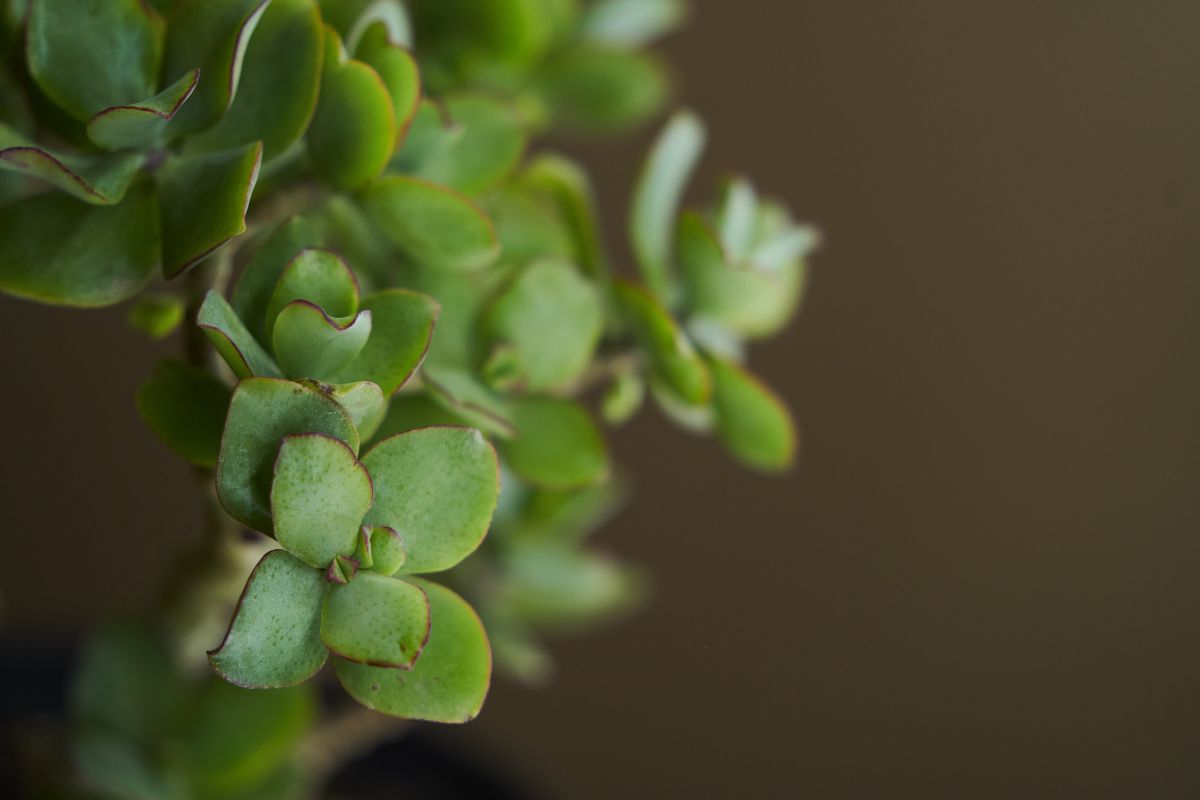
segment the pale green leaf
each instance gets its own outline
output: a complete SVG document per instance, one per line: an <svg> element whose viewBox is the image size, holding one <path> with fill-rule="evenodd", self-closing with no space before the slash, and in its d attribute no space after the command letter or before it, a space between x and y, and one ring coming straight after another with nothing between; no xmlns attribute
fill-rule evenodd
<svg viewBox="0 0 1200 800"><path fill-rule="evenodd" d="M334 655L350 661L382 667L410 669L428 641L430 629L430 607L424 591L417 586L401 579L365 571L359 573L347 584L333 587L325 599L321 621L321 633L324 643Z"/></svg>
<svg viewBox="0 0 1200 800"><path fill-rule="evenodd" d="M206 296L197 317L197 325L204 330L211 343L238 378L245 378L254 375L268 377L283 377L283 373L270 355L257 341L221 295L214 290L210 290Z"/></svg>
<svg viewBox="0 0 1200 800"><path fill-rule="evenodd" d="M441 307L429 296L403 289L387 289L365 297L361 305L362 311L372 313L372 333L365 346L356 358L335 374L334 381L346 383L366 380L378 384L385 396L390 396L403 386L421 364L428 350Z"/></svg>
<svg viewBox="0 0 1200 800"><path fill-rule="evenodd" d="M587 411L576 403L563 399L530 396L514 400L512 406L517 435L512 439L498 442L497 446L507 465L521 478L537 486L556 489L569 489L582 487L604 479L609 473L609 456L602 435Z"/></svg>
<svg viewBox="0 0 1200 800"><path fill-rule="evenodd" d="M369 214L389 239L423 266L467 271L480 269L493 262L500 252L494 227L480 208L467 197L448 188L410 177L388 175L376 182L363 193L363 203Z"/></svg>
<svg viewBox="0 0 1200 800"><path fill-rule="evenodd" d="M714 380L714 401L717 433L721 440L734 456L748 465L766 471L779 471L787 469L794 462L797 445L797 434L790 413L780 398L759 380L739 366L732 363L710 360L709 364Z"/></svg>

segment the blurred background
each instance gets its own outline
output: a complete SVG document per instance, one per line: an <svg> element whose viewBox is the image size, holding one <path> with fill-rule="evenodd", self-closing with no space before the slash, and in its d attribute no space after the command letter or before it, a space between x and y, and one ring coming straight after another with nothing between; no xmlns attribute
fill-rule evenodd
<svg viewBox="0 0 1200 800"><path fill-rule="evenodd" d="M634 620L556 646L560 677L543 692L498 681L479 721L428 735L530 785L538 797L1196 797L1200 791L1200 530L1200 339L1196 324L1200 257L1200 4L1179 0L698 1L691 24L665 46L681 77L680 98L707 118L711 144L695 197L709 197L713 179L738 169L825 231L805 311L789 333L752 352L751 364L786 396L805 429L801 465L784 479L760 478L737 469L714 443L682 434L650 412L614 437L617 456L631 465L641 493L598 539L657 575L655 603ZM0 300L7 390L1 399L7 448L1 491L3 625L8 642L68 641L99 620L137 609L153 596L171 559L197 539L199 504L186 468L140 424L131 397L160 350L124 327L123 310L81 313ZM653 131L621 142L571 144L594 169L616 246L634 173Z"/></svg>

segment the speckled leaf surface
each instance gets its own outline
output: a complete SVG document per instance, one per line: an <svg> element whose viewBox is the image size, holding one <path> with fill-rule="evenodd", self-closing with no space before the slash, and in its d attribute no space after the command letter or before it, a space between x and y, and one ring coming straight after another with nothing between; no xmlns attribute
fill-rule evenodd
<svg viewBox="0 0 1200 800"><path fill-rule="evenodd" d="M418 164L411 174L434 183L447 186L472 196L477 196L492 190L509 175L520 161L526 146L526 136L515 111L499 100L481 94L464 94L445 98L444 109L454 126L461 128L461 132Z"/></svg>
<svg viewBox="0 0 1200 800"><path fill-rule="evenodd" d="M136 396L137 409L142 418L159 439L177 454L196 465L210 467L215 465L225 418L232 391L209 372L179 360L166 359L157 366L152 376L141 385Z"/></svg>
<svg viewBox="0 0 1200 800"><path fill-rule="evenodd" d="M426 593L429 601L431 625L429 639L420 657L410 671L368 666L334 657L334 669L340 683L360 704L385 714L398 717L448 723L465 723L477 716L483 705L490 683L492 659L486 632L477 614L464 600L452 591L430 581L414 580Z"/></svg>
<svg viewBox="0 0 1200 800"><path fill-rule="evenodd" d="M651 362L652 373L687 404L696 405L707 403L711 394L711 379L702 360L683 332L663 307L645 290L631 283L619 281L615 285L615 293L622 312L634 335L645 350Z"/></svg>
<svg viewBox="0 0 1200 800"><path fill-rule="evenodd" d="M275 688L299 684L315 674L327 660L328 652L320 638L320 613L327 584L320 572L311 568L285 550L275 550L266 554L250 575L223 642L208 655L214 669L229 682L248 688Z"/></svg>
<svg viewBox="0 0 1200 800"><path fill-rule="evenodd" d="M27 27L27 62L31 76L46 95L76 119L85 120L100 110L151 96L155 93L163 51L164 24L160 16L140 0L37 0L30 4Z"/></svg>
<svg viewBox="0 0 1200 800"><path fill-rule="evenodd" d="M326 380L351 361L361 352L371 334L371 312L366 311L352 317L332 318L319 307L302 299L287 305L276 319L273 337L274 352L279 364L290 377Z"/></svg>
<svg viewBox="0 0 1200 800"><path fill-rule="evenodd" d="M316 381L302 380L301 383L311 386L335 400L349 415L363 442L369 440L382 422L387 412L387 401L379 385L366 381L335 385L327 384Z"/></svg>
<svg viewBox="0 0 1200 800"><path fill-rule="evenodd" d="M297 434L284 437L276 460L270 498L276 539L287 549L311 567L324 570L338 555L347 556L354 552L362 520L372 502L372 482L366 470L349 447L340 440L320 434Z"/></svg>
<svg viewBox="0 0 1200 800"><path fill-rule="evenodd" d="M342 440L356 453L359 445L358 435L348 415L335 401L319 391L297 383L267 378L249 378L241 382L235 391L227 418L218 459L216 481L219 500L231 516L254 529L269 533L273 530L270 509L270 492L276 459L284 436L300 433L320 433Z"/></svg>
<svg viewBox="0 0 1200 800"><path fill-rule="evenodd" d="M276 319L286 306L298 300L307 301L321 308L330 316L339 318L352 316L358 311L359 291L356 277L344 261L331 251L319 249L306 249L297 254L283 270L274 288L267 308L265 320L265 331L273 338Z"/></svg>
<svg viewBox="0 0 1200 800"><path fill-rule="evenodd" d="M512 401L513 417L517 431L516 437L497 444L506 464L519 476L535 486L556 489L573 489L594 483L608 476L609 466L608 451L600 431L586 410L575 402L555 398L529 396Z"/></svg>
<svg viewBox="0 0 1200 800"><path fill-rule="evenodd" d="M376 182L363 193L363 202L369 214L394 244L425 266L467 271L479 269L493 262L499 253L499 245L493 225L480 208L467 197L446 187L409 177L389 175Z"/></svg>
<svg viewBox="0 0 1200 800"><path fill-rule="evenodd" d="M370 526L362 529L368 533L370 544L372 562L369 569L382 575L389 576L397 572L407 558L407 554L400 536L398 532L388 526Z"/></svg>
<svg viewBox="0 0 1200 800"><path fill-rule="evenodd" d="M256 250L237 281L231 296L230 303L238 315L264 344L269 344L271 331L266 328L267 310L280 277L288 266L303 250L317 247L320 243L317 231L308 220L302 217L293 217L278 226Z"/></svg>
<svg viewBox="0 0 1200 800"><path fill-rule="evenodd" d="M370 381L378 385L387 397L403 386L421 364L428 350L440 309L439 305L427 295L402 289L388 289L371 294L362 301L361 309L372 314L372 333L357 357L335 373L332 380L341 383Z"/></svg>
<svg viewBox="0 0 1200 800"><path fill-rule="evenodd" d="M499 474L495 451L477 430L446 427L416 430L383 440L364 455L362 460L371 474L375 485L375 501L366 518L366 524L387 526L396 530L403 540L409 557L401 569L405 574L437 572L453 567L478 547L488 530L499 495Z"/></svg>
<svg viewBox="0 0 1200 800"><path fill-rule="evenodd" d="M797 444L797 434L790 413L779 397L755 377L736 364L711 359L709 363L714 380L714 400L717 434L733 455L748 465L764 471L779 471L789 468L794 461Z"/></svg>
<svg viewBox="0 0 1200 800"><path fill-rule="evenodd" d="M262 152L261 144L256 143L236 149L207 155L171 159L159 172L158 181L162 211L163 273L167 278L173 278L206 258L227 241L246 231L245 217L258 175Z"/></svg>
<svg viewBox="0 0 1200 800"><path fill-rule="evenodd" d="M167 127L184 103L190 98L199 82L199 70L192 68L156 96L122 105L108 107L96 113L87 123L87 133L90 140L102 148L109 150L133 149L144 150L159 146L165 137Z"/></svg>
<svg viewBox="0 0 1200 800"><path fill-rule="evenodd" d="M159 260L158 207L153 187L146 183L131 187L122 203L111 206L91 206L59 193L42 194L0 207L0 291L20 297L49 304L88 307L111 305L131 297L145 285Z"/></svg>
<svg viewBox="0 0 1200 800"><path fill-rule="evenodd" d="M245 378L254 375L268 377L283 377L283 373L268 352L260 345L226 301L217 291L211 289L206 296L197 317L197 325L204 330L211 343L238 378Z"/></svg>
<svg viewBox="0 0 1200 800"><path fill-rule="evenodd" d="M44 181L89 204L110 205L121 201L143 161L143 157L136 153L74 155L54 152L34 144L6 125L0 124L0 169L18 172Z"/></svg>
<svg viewBox="0 0 1200 800"><path fill-rule="evenodd" d="M418 658L430 635L430 607L424 591L414 584L401 579L370 572L360 572L347 584L333 587L325 599L321 620L321 638L332 653L346 660L375 666L409 669Z"/></svg>

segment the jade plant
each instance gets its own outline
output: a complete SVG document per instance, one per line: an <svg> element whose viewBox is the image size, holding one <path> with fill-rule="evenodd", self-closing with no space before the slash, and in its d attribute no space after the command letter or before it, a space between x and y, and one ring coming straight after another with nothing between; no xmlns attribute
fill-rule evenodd
<svg viewBox="0 0 1200 800"><path fill-rule="evenodd" d="M355 701L386 716L461 723L480 713L496 665L520 680L541 681L553 666L539 634L596 623L637 605L646 582L643 572L592 548L588 539L621 505L631 480L612 460L603 429L626 423L650 398L670 421L717 439L737 459L760 471L785 471L795 459L796 433L786 406L746 367L748 345L781 332L799 308L816 234L739 177L719 185L710 204L683 211L683 196L704 148L705 129L694 112L678 111L666 121L634 188L628 219L628 259L614 258L602 235L590 179L582 164L538 144L545 134L609 134L651 121L670 99L668 74L649 46L685 18L677 0L7 0L0 19L0 291L36 302L84 308L126 303L130 325L150 338L179 337L182 353L157 365L135 398L147 426L216 490L202 562L190 561L149 627L162 645L95 645L116 652L80 674L94 695L118 662L167 646L171 665L154 666L191 696L204 691L189 666L207 648L212 673L239 687L284 691L328 670ZM258 784L205 780L197 796L271 795ZM268 759L246 773L267 781L281 762ZM98 727L118 736L127 726L118 713ZM308 719L312 711L284 706L287 719ZM184 742L189 722L169 728Z"/></svg>

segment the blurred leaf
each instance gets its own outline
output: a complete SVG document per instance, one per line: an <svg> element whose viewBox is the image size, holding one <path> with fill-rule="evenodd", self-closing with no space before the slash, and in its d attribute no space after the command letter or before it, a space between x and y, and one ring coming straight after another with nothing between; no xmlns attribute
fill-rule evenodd
<svg viewBox="0 0 1200 800"><path fill-rule="evenodd" d="M555 666L551 654L529 627L514 620L490 614L486 623L497 670L528 686L543 687L555 673Z"/></svg>
<svg viewBox="0 0 1200 800"><path fill-rule="evenodd" d="M658 59L648 53L597 47L574 47L551 59L539 71L534 88L549 111L554 124L570 129L592 133L619 132L645 122L660 110L667 98L670 88L665 69Z"/></svg>
<svg viewBox="0 0 1200 800"><path fill-rule="evenodd" d="M609 472L609 456L602 435L585 409L572 401L546 397L525 397L513 400L513 417L517 430L517 437L497 444L503 458L517 475L536 486L557 489L579 488L604 479Z"/></svg>
<svg viewBox="0 0 1200 800"><path fill-rule="evenodd" d="M797 434L790 414L780 398L753 376L735 364L711 360L710 365L715 387L714 398L717 432L721 440L736 457L748 465L766 471L779 471L787 469L794 461L797 444Z"/></svg>
<svg viewBox="0 0 1200 800"><path fill-rule="evenodd" d="M271 0L178 0L170 16L166 39L164 75L179 75L194 68L200 68L201 79L189 102L180 109L171 127L173 134L199 131L212 127L225 115L236 97L242 73L243 62L253 34ZM134 98L147 96L148 92L130 96Z"/></svg>
<svg viewBox="0 0 1200 800"><path fill-rule="evenodd" d="M136 401L139 413L147 425L164 444L187 461L203 467L213 467L216 463L225 416L231 399L231 390L207 371L179 360L167 359L158 364L152 376L139 386Z"/></svg>
<svg viewBox="0 0 1200 800"><path fill-rule="evenodd" d="M350 190L361 188L382 173L392 154L396 141L396 117L387 85L376 71L363 62L349 59L336 33L326 26L324 66L318 105L307 135L309 153L316 170L323 180L335 189Z"/></svg>
<svg viewBox="0 0 1200 800"><path fill-rule="evenodd" d="M672 251L671 247L680 200L687 182L703 150L705 134L702 124L696 116L686 111L674 116L659 136L643 168L635 191L630 218L630 235L636 261L646 285L663 304L671 304Z"/></svg>
<svg viewBox="0 0 1200 800"><path fill-rule="evenodd" d="M622 565L611 558L552 543L526 542L507 549L502 556L505 574L505 600L519 618L545 629L570 630L593 624L636 607L645 595L645 579L641 572Z"/></svg>
<svg viewBox="0 0 1200 800"><path fill-rule="evenodd" d="M688 8L685 0L599 0L589 5L580 22L580 34L583 39L602 44L629 47L642 47L676 29L687 18Z"/></svg>
<svg viewBox="0 0 1200 800"><path fill-rule="evenodd" d="M390 400L386 416L374 436L374 441L379 442L397 434L432 427L461 427L468 424L465 418L425 393L418 394L400 393Z"/></svg>
<svg viewBox="0 0 1200 800"><path fill-rule="evenodd" d="M575 252L571 234L552 200L524 186L521 182L513 181L505 185L482 201L483 208L494 223L500 245L500 263L506 266L523 266L535 260L546 258L573 259Z"/></svg>
<svg viewBox="0 0 1200 800"><path fill-rule="evenodd" d="M152 340L162 340L178 329L184 318L185 312L185 305L182 299L174 295L160 294L143 294L132 306L126 318L129 325Z"/></svg>
<svg viewBox="0 0 1200 800"><path fill-rule="evenodd" d="M31 4L27 22L26 55L30 74L43 92L59 106L77 119L84 121L100 110L151 96L156 91L162 57L164 24L160 16L139 0L38 0Z"/></svg>
<svg viewBox="0 0 1200 800"><path fill-rule="evenodd" d="M273 339L277 318L287 306L298 300L306 301L325 311L328 315L339 318L352 317L359 309L359 289L355 275L338 255L328 250L320 249L303 249L289 262L280 275L271 296L264 322L266 333Z"/></svg>
<svg viewBox="0 0 1200 800"><path fill-rule="evenodd" d="M385 22L378 20L365 29L354 52L356 58L373 68L387 87L395 113L397 140L402 141L417 111L422 96L421 81L417 61L409 51L390 41L388 28Z"/></svg>
<svg viewBox="0 0 1200 800"><path fill-rule="evenodd" d="M224 430L217 467L216 483L220 501L229 514L253 529L268 533L273 531L269 499L276 457L284 436L300 433L322 433L340 439L356 452L359 445L358 435L348 415L335 401L319 391L296 383L268 378L253 377L243 380L235 390Z"/></svg>
<svg viewBox="0 0 1200 800"><path fill-rule="evenodd" d="M401 570L406 574L439 572L457 564L479 546L488 530L499 493L498 467L495 452L478 431L462 428L430 428L392 436L375 446L361 458L374 480L375 501L365 520L365 524L389 526L401 534L408 556Z"/></svg>
<svg viewBox="0 0 1200 800"><path fill-rule="evenodd" d="M132 297L146 284L159 259L158 208L153 188L148 184L133 185L120 205L102 207L90 206L56 193L35 196L0 207L0 290L12 295L50 304L87 307L110 305Z"/></svg>
<svg viewBox="0 0 1200 800"><path fill-rule="evenodd" d="M465 129L453 121L443 104L425 96L420 99L403 140L394 155L389 169L395 173L412 173L423 163L439 158L440 154L452 147L456 141L465 134Z"/></svg>
<svg viewBox="0 0 1200 800"><path fill-rule="evenodd" d="M188 143L206 150L221 150L262 140L264 162L274 159L299 140L308 126L316 108L322 72L324 35L320 15L314 0L271 0L250 38L236 95L228 111L216 126Z"/></svg>
<svg viewBox="0 0 1200 800"><path fill-rule="evenodd" d="M245 217L258 175L262 153L261 143L256 143L237 149L208 155L172 158L159 170L158 179L162 211L163 273L167 278L173 278L204 260L229 240L246 231Z"/></svg>
<svg viewBox="0 0 1200 800"><path fill-rule="evenodd" d="M334 378L338 383L366 380L378 384L386 398L402 387L421 364L429 347L441 307L426 295L404 289L390 289L374 293L363 300L362 309L372 314L372 333L365 346L356 358L336 373Z"/></svg>
<svg viewBox="0 0 1200 800"><path fill-rule="evenodd" d="M46 182L90 204L107 205L120 203L144 159L135 153L74 155L53 152L33 144L7 125L0 124L0 170L19 172Z"/></svg>
<svg viewBox="0 0 1200 800"><path fill-rule="evenodd" d="M429 600L419 587L406 581L370 572L360 572L347 584L333 587L325 599L321 622L322 640L333 654L349 661L383 667L410 669L419 656L429 638L430 626Z"/></svg>
<svg viewBox="0 0 1200 800"><path fill-rule="evenodd" d="M523 538L537 538L565 542L581 542L593 533L619 510L629 493L629 486L626 480L615 478L572 490L558 490L540 489L531 493L523 504L520 514L518 533Z"/></svg>
<svg viewBox="0 0 1200 800"><path fill-rule="evenodd" d="M510 344L516 352L526 391L540 392L565 386L578 379L590 362L603 329L603 308L599 294L591 282L581 276L573 266L556 260L542 260L532 264L520 272L488 310L485 324L492 340Z"/></svg>
<svg viewBox="0 0 1200 800"><path fill-rule="evenodd" d="M86 730L77 735L72 742L73 761L85 785L98 794L82 795L89 800L108 800L113 797L122 800L188 800L184 789L157 768L143 750L127 740L102 732Z"/></svg>
<svg viewBox="0 0 1200 800"><path fill-rule="evenodd" d="M325 384L317 381L303 380L299 383L315 388L335 400L350 417L359 434L360 440L364 442L371 438L382 422L387 411L387 401L380 388L376 383L365 381L336 385Z"/></svg>
<svg viewBox="0 0 1200 800"><path fill-rule="evenodd" d="M372 481L353 451L341 441L321 434L295 434L284 437L275 465L270 497L275 535L280 544L311 567L323 570L339 555L348 556L354 552L362 521L372 502Z"/></svg>
<svg viewBox="0 0 1200 800"><path fill-rule="evenodd" d="M617 300L634 335L648 356L652 373L686 403L692 405L706 405L711 395L711 379L704 363L683 332L662 306L642 288L628 282L618 281L615 286Z"/></svg>
<svg viewBox="0 0 1200 800"><path fill-rule="evenodd" d="M460 127L462 132L416 164L412 171L414 176L475 196L491 191L510 175L522 157L526 144L526 136L518 118L512 109L498 100L479 94L460 94L445 99L444 108L455 126Z"/></svg>
<svg viewBox="0 0 1200 800"><path fill-rule="evenodd" d="M498 255L499 248L494 227L478 206L465 196L448 188L409 177L389 175L376 182L363 193L363 202L368 212L393 243L425 266L467 271L479 269L493 262Z"/></svg>
<svg viewBox="0 0 1200 800"><path fill-rule="evenodd" d="M349 694L366 707L392 716L448 723L461 723L473 719L481 709L489 687L491 674L491 652L483 625L472 608L452 591L429 581L414 580L427 594L430 607L431 628L428 642L411 671L368 666L334 657L334 668L338 679Z"/></svg>
<svg viewBox="0 0 1200 800"><path fill-rule="evenodd" d="M581 166L563 157L554 155L541 155L528 166L523 176L523 182L544 191L554 202L574 241L575 261L592 277L599 277L606 272L607 267L603 253L597 218L593 188L586 172Z"/></svg>
<svg viewBox="0 0 1200 800"><path fill-rule="evenodd" d="M263 557L249 577L225 637L219 647L208 654L214 670L229 682L248 688L278 688L302 683L316 673L326 661L328 653L320 638L320 611L327 585L323 575L284 550L272 550Z"/></svg>
<svg viewBox="0 0 1200 800"><path fill-rule="evenodd" d="M603 395L601 406L603 419L611 425L622 425L629 421L643 405L645 394L645 384L640 375L629 372L617 376Z"/></svg>
<svg viewBox="0 0 1200 800"><path fill-rule="evenodd" d="M211 343L238 378L246 378L254 375L266 377L283 377L283 373L270 355L257 341L221 295L214 290L210 290L206 296L195 323L204 330Z"/></svg>
<svg viewBox="0 0 1200 800"><path fill-rule="evenodd" d="M344 39L348 50L355 52L368 29L380 22L384 27L390 42L405 47L410 47L412 42L411 24L403 3L399 0L320 0L322 14L326 22L334 28Z"/></svg>
<svg viewBox="0 0 1200 800"><path fill-rule="evenodd" d="M271 331L266 326L267 312L278 281L289 264L300 255L302 250L315 248L320 244L316 230L308 220L302 217L292 217L274 229L269 238L255 251L236 284L231 296L231 304L240 319L246 321L252 332L264 344L269 344Z"/></svg>
<svg viewBox="0 0 1200 800"><path fill-rule="evenodd" d="M421 372L430 397L456 417L455 422L461 422L490 434L509 438L515 432L507 403L481 383L468 371L449 368L427 367Z"/></svg>
<svg viewBox="0 0 1200 800"><path fill-rule="evenodd" d="M191 97L199 82L199 69L192 69L183 74L178 80L153 97L103 109L97 112L87 123L87 133L90 141L107 150L137 149L148 150L157 147L162 143L168 125L186 101Z"/></svg>

